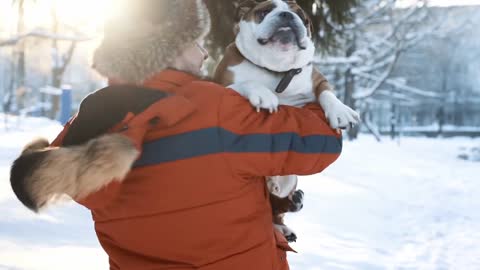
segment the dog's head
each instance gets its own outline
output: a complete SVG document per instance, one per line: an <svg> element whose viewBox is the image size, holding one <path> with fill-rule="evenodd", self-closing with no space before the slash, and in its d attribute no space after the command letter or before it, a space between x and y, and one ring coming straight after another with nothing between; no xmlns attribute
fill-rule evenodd
<svg viewBox="0 0 480 270"><path fill-rule="evenodd" d="M247 0L239 5L237 15L238 23L235 28L236 36L236 44L241 53L249 60L258 65L275 71L282 72L296 68L300 68L311 62L313 57L315 48L312 39L312 24L310 19L302 8L293 0L284 1L280 0L271 0L260 2L252 0Z"/></svg>

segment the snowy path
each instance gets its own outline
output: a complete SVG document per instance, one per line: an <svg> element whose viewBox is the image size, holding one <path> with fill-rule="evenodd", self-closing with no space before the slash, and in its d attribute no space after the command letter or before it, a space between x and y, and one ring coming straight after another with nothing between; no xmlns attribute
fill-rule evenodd
<svg viewBox="0 0 480 270"><path fill-rule="evenodd" d="M345 149L341 159L321 175L302 178L300 186L306 193L305 207L300 213L288 216L287 223L299 234L299 241L293 246L300 254L290 255L292 270L337 269L369 270L374 269L450 269L473 270L480 269L480 163L458 160L456 156L462 146L480 145L480 139L449 139L441 140L406 138L399 144L389 141L379 144L369 137L362 137L358 142L345 142ZM90 214L82 208L72 204L39 216L32 215L16 201L9 185L8 172L10 163L20 150L21 145L36 135L53 136L60 127L42 119L30 120L22 121L20 130L5 132L2 124L0 134L0 244L0 269L18 270L108 269L106 256L98 245L92 227Z"/></svg>

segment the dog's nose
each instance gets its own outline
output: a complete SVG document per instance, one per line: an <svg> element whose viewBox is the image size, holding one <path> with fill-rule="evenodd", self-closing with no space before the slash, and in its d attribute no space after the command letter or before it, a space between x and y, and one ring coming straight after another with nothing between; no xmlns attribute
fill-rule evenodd
<svg viewBox="0 0 480 270"><path fill-rule="evenodd" d="M293 14L290 12L282 12L278 15L283 19L289 20L293 20L294 18Z"/></svg>

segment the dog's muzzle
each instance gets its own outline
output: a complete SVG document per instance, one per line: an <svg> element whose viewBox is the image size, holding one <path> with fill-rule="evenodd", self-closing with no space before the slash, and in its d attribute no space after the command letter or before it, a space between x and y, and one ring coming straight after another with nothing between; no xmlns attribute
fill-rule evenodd
<svg viewBox="0 0 480 270"><path fill-rule="evenodd" d="M272 28L275 29L270 37L266 38L260 38L257 40L259 44L263 45L267 45L269 43L279 43L283 45L296 44L301 50L305 50L307 48L301 43L302 37L302 29L303 25L298 25L293 14L290 12L281 12L278 16L280 19L278 24Z"/></svg>

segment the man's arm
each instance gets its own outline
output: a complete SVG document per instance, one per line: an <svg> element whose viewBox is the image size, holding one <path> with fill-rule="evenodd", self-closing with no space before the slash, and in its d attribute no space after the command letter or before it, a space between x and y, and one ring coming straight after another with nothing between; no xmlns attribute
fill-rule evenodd
<svg viewBox="0 0 480 270"><path fill-rule="evenodd" d="M169 96L164 92L139 87L125 86L111 86L95 92L85 98L81 104L76 118L71 124L61 144L63 146L81 145L94 138L106 133L116 125L120 123L129 113L136 115L143 111L154 103Z"/></svg>
<svg viewBox="0 0 480 270"><path fill-rule="evenodd" d="M157 125L167 125L179 122L195 110L187 99L176 96L171 96L161 91L138 88L133 89L128 87L110 87L99 91L86 98L82 103L78 114L63 130L53 144L45 140L38 140L28 145L12 165L10 179L13 190L21 202L33 211L37 211L45 206L60 194L66 194L92 209L102 205L115 195L112 188L96 195L97 192L105 187L122 181L127 175L140 152L144 134L153 123L161 122ZM105 196L108 192L112 196ZM155 118L159 121L152 122Z"/></svg>
<svg viewBox="0 0 480 270"><path fill-rule="evenodd" d="M258 113L246 99L233 91L229 91L224 97L220 107L219 121L222 128L222 143L228 159L235 173L253 176L288 175L292 174L303 175L315 174L324 170L338 158L342 149L342 139L340 134L329 126L322 109L317 105L311 104L301 109L282 105L277 113L271 114L265 111Z"/></svg>

